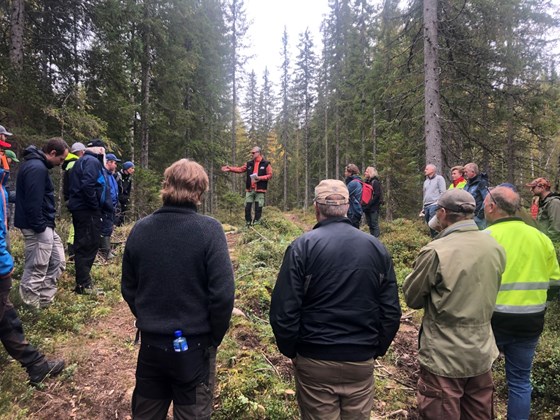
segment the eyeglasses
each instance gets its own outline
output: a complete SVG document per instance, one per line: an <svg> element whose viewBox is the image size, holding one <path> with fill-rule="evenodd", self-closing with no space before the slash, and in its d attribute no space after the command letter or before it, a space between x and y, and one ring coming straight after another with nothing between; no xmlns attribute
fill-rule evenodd
<svg viewBox="0 0 560 420"><path fill-rule="evenodd" d="M541 184L538 184L530 187L531 190L538 187L538 188L542 188L545 187Z"/></svg>
<svg viewBox="0 0 560 420"><path fill-rule="evenodd" d="M257 151L252 151L249 153L253 154L260 153Z"/></svg>
<svg viewBox="0 0 560 420"><path fill-rule="evenodd" d="M497 204L497 203L492 194L491 193L491 189L490 187L486 187L488 194L493 202L496 204Z"/></svg>

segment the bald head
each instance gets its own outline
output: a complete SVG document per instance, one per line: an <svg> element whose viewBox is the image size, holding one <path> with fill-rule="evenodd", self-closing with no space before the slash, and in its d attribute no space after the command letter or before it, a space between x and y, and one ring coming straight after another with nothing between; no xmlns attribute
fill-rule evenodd
<svg viewBox="0 0 560 420"><path fill-rule="evenodd" d="M520 195L512 189L507 187L497 187L492 189L486 197L484 203L484 209L485 217L490 223L503 218L515 216L520 206Z"/></svg>

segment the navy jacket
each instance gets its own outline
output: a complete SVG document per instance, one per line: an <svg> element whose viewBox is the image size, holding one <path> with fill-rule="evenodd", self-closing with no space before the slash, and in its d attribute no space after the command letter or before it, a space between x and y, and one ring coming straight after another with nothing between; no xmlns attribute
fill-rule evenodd
<svg viewBox="0 0 560 420"><path fill-rule="evenodd" d="M88 210L99 211L104 210L108 212L112 212L113 208L108 180L102 162L102 155L98 155L86 150L85 154L75 163L70 173L70 178L69 198L67 206L70 211Z"/></svg>
<svg viewBox="0 0 560 420"><path fill-rule="evenodd" d="M481 219L484 219L484 201L486 196L488 192L488 175L484 173L480 173L471 179L468 179L464 190L467 191L474 197L476 205L475 212L475 216Z"/></svg>
<svg viewBox="0 0 560 420"><path fill-rule="evenodd" d="M53 167L47 160L46 156L43 152L32 145L25 149L23 157L24 161L21 165L17 176L16 189L15 226L21 229L31 229L38 233L42 233L48 227L54 228L56 211L54 193L54 187L48 171Z"/></svg>

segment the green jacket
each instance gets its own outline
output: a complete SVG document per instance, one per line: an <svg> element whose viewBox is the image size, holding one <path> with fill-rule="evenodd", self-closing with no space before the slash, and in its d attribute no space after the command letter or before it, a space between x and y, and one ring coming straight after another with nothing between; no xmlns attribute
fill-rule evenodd
<svg viewBox="0 0 560 420"><path fill-rule="evenodd" d="M560 242L560 196L556 193L552 193L539 202L539 209L537 219L539 225L539 229L549 237L553 242Z"/></svg>
<svg viewBox="0 0 560 420"><path fill-rule="evenodd" d="M487 372L498 355L498 351L491 327L491 319L506 262L505 251L489 234L480 231L473 220L463 220L448 227L437 236L435 240L422 248L415 262L413 271L406 279L403 285L405 300L409 307L416 309L424 308L424 314L419 342L419 364L433 374L450 378L473 377Z"/></svg>

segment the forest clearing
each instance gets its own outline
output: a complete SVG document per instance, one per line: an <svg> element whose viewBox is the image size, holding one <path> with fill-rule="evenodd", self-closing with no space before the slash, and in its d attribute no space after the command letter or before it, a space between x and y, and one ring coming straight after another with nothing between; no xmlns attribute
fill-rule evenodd
<svg viewBox="0 0 560 420"><path fill-rule="evenodd" d="M7 419L73 418L78 419L131 419L130 406L138 348L134 343L135 333L134 318L120 295L120 258L129 225L116 231L118 259L110 264L95 264L94 271L96 286L104 291L96 296L77 296L71 292L72 266L63 276L54 306L40 312L32 312L22 307L16 289L11 293L20 313L28 338L50 355L67 359L67 367L59 377L50 379L37 389L25 384L25 372L5 354L3 348L0 355L3 373L1 380L0 417ZM235 269L236 289L236 309L228 332L218 352L218 377L213 419L297 419L298 414L290 360L278 353L268 321L270 295L285 247L297 236L314 225L311 213L284 213L268 207L263 226L239 228L223 223ZM416 419L415 394L418 366L416 355L418 328L421 312L409 310L403 302L403 315L399 332L387 355L377 360L375 371L375 404L371 419ZM560 415L556 388L560 364L558 306L556 302L549 310L546 330L536 356L533 378L535 388L533 406L534 419L554 419ZM422 224L398 219L391 224L383 223L381 240L392 253L399 284L407 273L418 250L429 239ZM498 419L504 419L506 394L504 388L503 363L498 361L493 369L497 390L495 407ZM15 279L21 274L22 243L18 232L13 231L15 256L18 262ZM240 214L233 214L223 219L233 223Z"/></svg>

